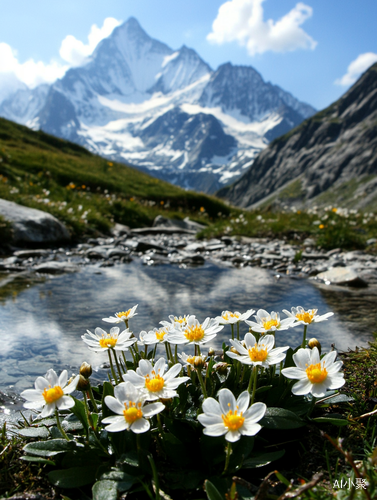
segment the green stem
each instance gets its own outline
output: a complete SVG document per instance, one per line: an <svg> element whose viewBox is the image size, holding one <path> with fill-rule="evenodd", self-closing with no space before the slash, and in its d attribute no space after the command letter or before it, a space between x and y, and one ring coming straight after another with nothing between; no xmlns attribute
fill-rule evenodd
<svg viewBox="0 0 377 500"><path fill-rule="evenodd" d="M59 418L59 416L57 408L55 408L55 415L57 423L57 426L60 432L64 438L68 441L70 441L70 440L65 432L62 427Z"/></svg>
<svg viewBox="0 0 377 500"><path fill-rule="evenodd" d="M201 352L199 344L197 346L198 351L198 355L201 356Z"/></svg>
<svg viewBox="0 0 377 500"><path fill-rule="evenodd" d="M176 344L175 347L174 357L175 359L175 363L178 363L178 344Z"/></svg>
<svg viewBox="0 0 377 500"><path fill-rule="evenodd" d="M258 371L258 365L256 365L254 371L255 369L254 381L253 390L251 398L251 406L254 402L257 385Z"/></svg>
<svg viewBox="0 0 377 500"><path fill-rule="evenodd" d="M124 351L120 351L122 352L123 362L124 360L125 374L127 371L126 357Z"/></svg>
<svg viewBox="0 0 377 500"><path fill-rule="evenodd" d="M304 326L303 339L301 347L304 348L306 347L306 339L307 325Z"/></svg>
<svg viewBox="0 0 377 500"><path fill-rule="evenodd" d="M156 497L155 495L155 500L160 500L160 495L159 482L157 469L155 463L151 454L148 454L147 457L152 469L153 479L154 481L155 491Z"/></svg>
<svg viewBox="0 0 377 500"><path fill-rule="evenodd" d="M225 474L228 468L231 454L232 452L232 447L231 442L228 442L226 452L226 460L224 469L223 474Z"/></svg>
<svg viewBox="0 0 377 500"><path fill-rule="evenodd" d="M168 362L169 363L170 361L170 355L169 351L168 342L165 342L165 346L166 354Z"/></svg>
<svg viewBox="0 0 377 500"><path fill-rule="evenodd" d="M232 340L234 340L234 325L232 322L231 326L231 330Z"/></svg>
<svg viewBox="0 0 377 500"><path fill-rule="evenodd" d="M92 417L91 417L89 409L87 400L86 391L83 391L84 401L85 408L88 422L89 426L94 430L94 427ZM88 436L89 438L89 435Z"/></svg>
<svg viewBox="0 0 377 500"><path fill-rule="evenodd" d="M116 385L118 385L118 381L116 376L113 364L111 356L110 349L108 349L108 354L110 365L111 372L114 379Z"/></svg>
<svg viewBox="0 0 377 500"><path fill-rule="evenodd" d="M96 403L95 400L90 383L89 382L88 390L89 396L93 406L95 412L98 413L98 408Z"/></svg>
<svg viewBox="0 0 377 500"><path fill-rule="evenodd" d="M157 342L154 347L152 358L152 365L154 365L156 353L157 347Z"/></svg>
<svg viewBox="0 0 377 500"><path fill-rule="evenodd" d="M133 346L130 346L130 351L133 359L134 367L135 369L137 364L134 352L134 350Z"/></svg>
<svg viewBox="0 0 377 500"><path fill-rule="evenodd" d="M169 342L167 342L168 347L170 356L170 360L172 364L174 364L174 360L172 352L171 345L170 346Z"/></svg>
<svg viewBox="0 0 377 500"><path fill-rule="evenodd" d="M237 322L237 340L240 340L240 322Z"/></svg>
<svg viewBox="0 0 377 500"><path fill-rule="evenodd" d="M207 393L204 381L202 376L201 369L197 368L196 369L196 370L198 377L202 390L205 399L206 397L207 399Z"/></svg>
<svg viewBox="0 0 377 500"><path fill-rule="evenodd" d="M113 350L113 355L115 359L116 364L118 372L120 382L122 379L122 374L118 359L117 360L117 355L115 350Z"/></svg>
<svg viewBox="0 0 377 500"><path fill-rule="evenodd" d="M254 378L253 379L254 375L255 367L254 365L251 369L251 371L249 380L248 389L247 389L249 393L251 393L251 389L253 380Z"/></svg>

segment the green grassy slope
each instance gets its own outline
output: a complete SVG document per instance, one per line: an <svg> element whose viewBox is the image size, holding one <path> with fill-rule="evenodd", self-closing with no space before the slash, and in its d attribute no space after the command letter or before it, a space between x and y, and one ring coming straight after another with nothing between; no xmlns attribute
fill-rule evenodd
<svg viewBox="0 0 377 500"><path fill-rule="evenodd" d="M229 209L225 204L213 197L188 191L159 180L123 164L110 162L77 145L46 134L40 131L36 132L7 120L0 118L0 197L28 206L48 211L67 224L74 237L96 233L96 231L106 232L115 221L134 227L150 225L157 214L161 214L170 217L190 217L205 220L215 220L219 214L229 215Z"/></svg>

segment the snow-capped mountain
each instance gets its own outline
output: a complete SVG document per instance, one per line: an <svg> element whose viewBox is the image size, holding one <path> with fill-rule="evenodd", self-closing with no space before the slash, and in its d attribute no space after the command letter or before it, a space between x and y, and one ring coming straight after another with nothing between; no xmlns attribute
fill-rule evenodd
<svg viewBox="0 0 377 500"><path fill-rule="evenodd" d="M103 156L131 164L156 176L188 188L210 192L238 178L270 140L286 132L314 113L314 108L298 101L294 97L277 86L264 82L260 74L251 67L224 64L214 71L199 56L195 51L184 46L177 50L149 37L134 18L130 18L99 44L89 60L83 66L70 69L63 78L50 86L44 85L33 90L21 89L4 99L0 106L0 116L78 143Z"/></svg>

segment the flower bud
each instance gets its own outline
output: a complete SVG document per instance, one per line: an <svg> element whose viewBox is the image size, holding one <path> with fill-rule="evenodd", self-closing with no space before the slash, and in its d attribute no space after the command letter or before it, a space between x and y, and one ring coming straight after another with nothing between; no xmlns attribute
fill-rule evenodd
<svg viewBox="0 0 377 500"><path fill-rule="evenodd" d="M80 374L80 377L77 386L77 390L84 391L86 391L88 388L89 384L89 380L85 378L85 377Z"/></svg>
<svg viewBox="0 0 377 500"><path fill-rule="evenodd" d="M216 353L215 349L211 347L212 348L209 348L208 352L208 356L214 356Z"/></svg>
<svg viewBox="0 0 377 500"><path fill-rule="evenodd" d="M230 350L232 352L235 354L240 355L240 354L236 349L235 347L231 347Z"/></svg>
<svg viewBox="0 0 377 500"><path fill-rule="evenodd" d="M195 356L194 361L194 367L197 369L201 369L203 368L205 364L205 360L200 356Z"/></svg>
<svg viewBox="0 0 377 500"><path fill-rule="evenodd" d="M320 354L321 354L321 345L319 341L315 338L311 338L308 342L308 346L310 349L314 349L312 348L317 347Z"/></svg>
<svg viewBox="0 0 377 500"><path fill-rule="evenodd" d="M90 377L92 373L92 369L91 365L84 361L82 364L81 364L79 373L85 378L87 379Z"/></svg>
<svg viewBox="0 0 377 500"><path fill-rule="evenodd" d="M226 375L228 370L228 364L224 362L218 362L220 363L216 363L213 367L214 371L218 372L221 375Z"/></svg>

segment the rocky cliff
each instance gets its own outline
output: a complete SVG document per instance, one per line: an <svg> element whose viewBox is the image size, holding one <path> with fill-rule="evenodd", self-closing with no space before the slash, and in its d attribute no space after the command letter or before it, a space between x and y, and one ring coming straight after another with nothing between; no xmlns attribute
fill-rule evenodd
<svg viewBox="0 0 377 500"><path fill-rule="evenodd" d="M329 204L359 208L377 208L377 64L374 64L339 100L324 110L316 114L283 136L276 139L265 149L261 152L247 172L235 183L220 190L217 194L239 207L250 207L263 204L304 206Z"/></svg>

